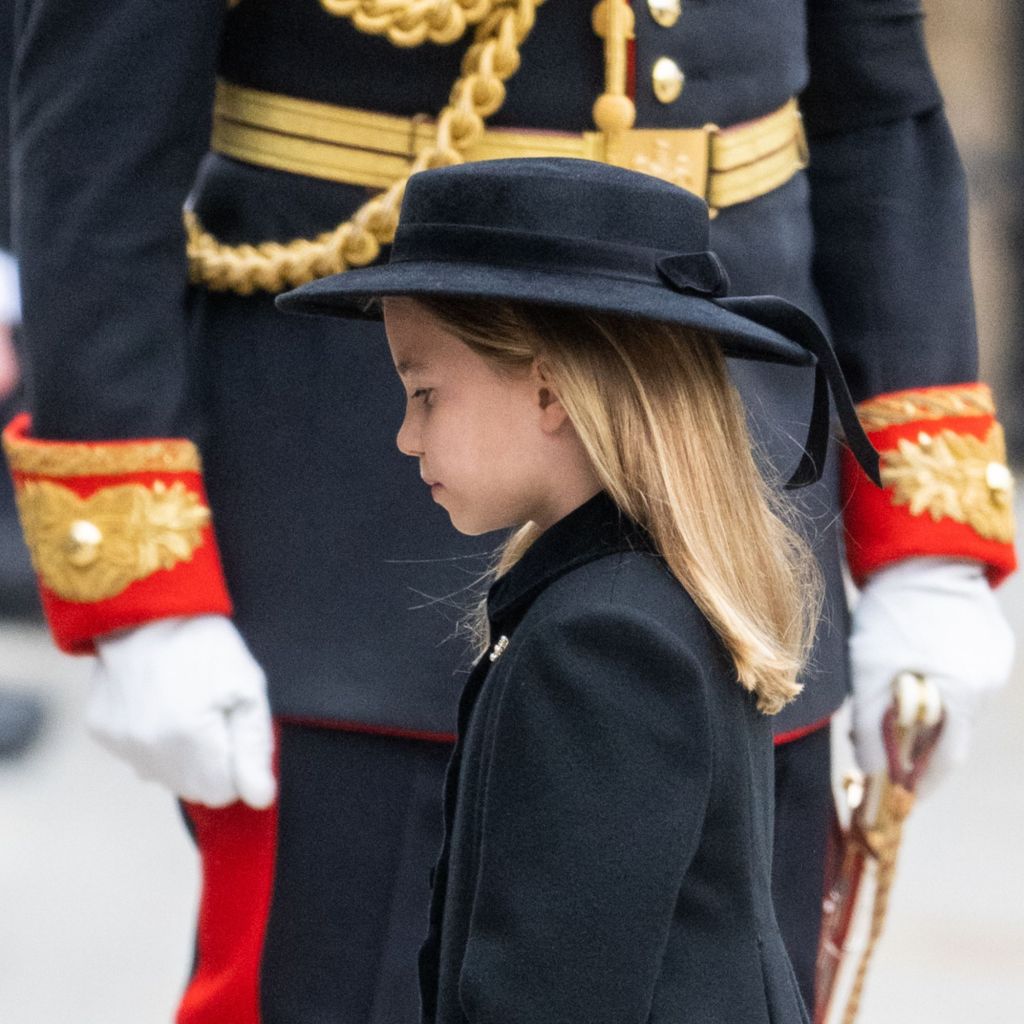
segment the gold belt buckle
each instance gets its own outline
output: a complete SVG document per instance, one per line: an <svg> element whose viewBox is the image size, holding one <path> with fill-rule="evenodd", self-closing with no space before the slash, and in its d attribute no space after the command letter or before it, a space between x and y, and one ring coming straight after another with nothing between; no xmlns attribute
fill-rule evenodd
<svg viewBox="0 0 1024 1024"><path fill-rule="evenodd" d="M599 158L610 164L654 176L690 191L703 199L707 199L711 141L715 126L710 125L699 129L633 129L621 132L601 133L590 133Z"/></svg>

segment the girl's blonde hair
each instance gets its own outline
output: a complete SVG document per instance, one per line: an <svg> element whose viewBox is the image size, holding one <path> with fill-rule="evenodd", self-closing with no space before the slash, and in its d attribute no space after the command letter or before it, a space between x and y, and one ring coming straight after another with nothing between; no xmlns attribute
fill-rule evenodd
<svg viewBox="0 0 1024 1024"><path fill-rule="evenodd" d="M696 329L615 315L508 302L448 299L420 300L459 340L506 372L525 372L539 358L602 484L620 509L649 533L660 555L714 628L734 661L739 683L756 694L759 709L773 715L800 692L797 676L807 655L821 602L821 578L808 544L787 524L785 508L756 466L741 401L729 377L722 351L712 335ZM516 530L501 548L493 573L496 578L513 566L539 534L532 522Z"/></svg>

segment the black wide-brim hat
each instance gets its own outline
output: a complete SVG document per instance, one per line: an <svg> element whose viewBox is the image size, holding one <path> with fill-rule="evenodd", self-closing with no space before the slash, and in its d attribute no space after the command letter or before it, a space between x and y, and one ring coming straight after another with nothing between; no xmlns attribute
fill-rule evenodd
<svg viewBox="0 0 1024 1024"><path fill-rule="evenodd" d="M837 360L829 342L813 318L789 302L773 296L728 296L728 278L717 256L709 250L709 219L706 204L691 193L654 177L593 161L562 158L474 162L420 172L408 180L389 262L324 277L278 297L277 306L287 312L380 319L382 296L447 296L532 303L618 314L700 328L717 336L727 356L794 365L817 365L815 399L805 453L788 486L800 486L820 478L827 447L830 385L849 445L869 476L878 482L878 456L861 428Z"/></svg>

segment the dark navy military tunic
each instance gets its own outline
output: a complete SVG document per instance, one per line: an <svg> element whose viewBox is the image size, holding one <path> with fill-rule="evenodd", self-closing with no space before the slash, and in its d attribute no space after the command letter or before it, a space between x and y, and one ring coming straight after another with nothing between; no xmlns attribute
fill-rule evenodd
<svg viewBox="0 0 1024 1024"><path fill-rule="evenodd" d="M612 500L602 492L549 529L491 591L487 605L494 645L472 672L460 706L459 739L449 769L445 802L446 840L435 874L430 934L421 954L422 1018L430 1024L678 1024L802 1024L807 1018L774 915L770 893L772 830L772 731L707 621L637 528L621 519Z"/></svg>
<svg viewBox="0 0 1024 1024"><path fill-rule="evenodd" d="M228 244L312 237L345 220L370 194L367 190L255 167L206 152L215 77L287 95L408 116L441 111L469 40L402 50L329 14L314 0L244 0L228 12L225 0L73 5L37 0L21 5L13 119L17 244L25 258L26 335L36 434L75 439L188 435L201 443L215 525L240 626L268 674L276 713L307 719L435 733L450 733L466 662L454 633L494 538L459 539L418 482L416 466L393 447L403 403L378 326L284 317L266 295L240 296L187 288L180 208L188 193L204 226ZM967 275L962 176L924 51L917 0L691 0L671 28L662 28L636 0L637 127L729 125L770 112L800 93L811 138L811 169L765 197L721 211L711 235L738 292L782 294L828 320L857 399L888 390L975 379L975 353ZM540 7L504 105L489 124L578 131L592 129L591 105L603 88L603 53L586 0L551 0ZM831 464L822 483L799 499L831 584L805 694L779 721L784 731L823 719L845 693L845 610L840 582L835 471ZM803 371L738 367L759 436L783 475L797 462L811 384ZM650 68L662 55L674 59L687 77L678 100L662 104L651 88Z"/></svg>

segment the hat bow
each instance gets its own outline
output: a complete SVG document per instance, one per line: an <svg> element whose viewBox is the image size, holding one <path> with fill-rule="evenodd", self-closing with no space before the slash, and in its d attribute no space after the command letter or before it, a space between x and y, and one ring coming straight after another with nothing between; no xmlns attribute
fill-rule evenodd
<svg viewBox="0 0 1024 1024"><path fill-rule="evenodd" d="M705 251L673 255L661 258L656 261L657 270L663 281L675 290L684 293L698 294L709 297L721 297L728 293L729 283L728 276L718 257L713 252Z"/></svg>

